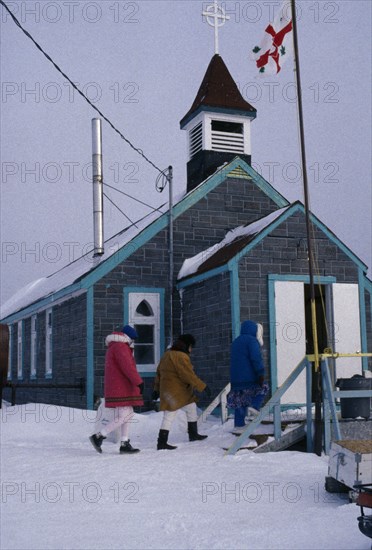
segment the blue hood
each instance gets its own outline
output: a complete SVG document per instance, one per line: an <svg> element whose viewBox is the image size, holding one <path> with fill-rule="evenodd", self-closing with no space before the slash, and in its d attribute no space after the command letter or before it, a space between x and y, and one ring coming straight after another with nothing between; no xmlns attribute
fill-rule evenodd
<svg viewBox="0 0 372 550"><path fill-rule="evenodd" d="M241 325L241 331L240 333L241 335L246 334L251 336L256 337L257 333L257 324L253 322L248 320L249 321L244 321Z"/></svg>

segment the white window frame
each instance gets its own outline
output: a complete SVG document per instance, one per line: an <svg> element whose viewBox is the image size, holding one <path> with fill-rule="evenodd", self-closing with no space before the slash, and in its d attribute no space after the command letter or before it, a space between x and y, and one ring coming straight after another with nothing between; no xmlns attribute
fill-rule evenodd
<svg viewBox="0 0 372 550"><path fill-rule="evenodd" d="M9 339L8 358L8 363L7 380L11 380L12 376L12 354L13 334L13 325L9 325Z"/></svg>
<svg viewBox="0 0 372 550"><path fill-rule="evenodd" d="M37 314L31 316L31 332L30 361L30 378L36 378L37 374Z"/></svg>
<svg viewBox="0 0 372 550"><path fill-rule="evenodd" d="M52 376L53 368L53 356L52 358L53 350L53 345L52 341L53 333L53 308L48 308L45 312L45 376L50 378Z"/></svg>
<svg viewBox="0 0 372 550"><path fill-rule="evenodd" d="M147 373L145 372L153 373L155 372L160 359L161 306L161 298L159 292L128 292L128 321L130 325L154 325L154 363L145 365L137 364L137 367L140 372ZM148 302L154 314L152 317L137 315L136 310L139 304L144 300Z"/></svg>
<svg viewBox="0 0 372 550"><path fill-rule="evenodd" d="M18 380L23 379L23 320L17 322L17 376Z"/></svg>

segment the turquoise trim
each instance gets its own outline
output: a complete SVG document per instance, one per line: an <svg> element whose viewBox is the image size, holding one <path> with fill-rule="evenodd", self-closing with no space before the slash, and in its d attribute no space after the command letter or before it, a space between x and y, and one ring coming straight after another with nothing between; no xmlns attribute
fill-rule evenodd
<svg viewBox="0 0 372 550"><path fill-rule="evenodd" d="M176 217L198 202L219 185L228 177L231 172L238 168L240 168L248 173L252 178L255 184L256 182L261 190L271 198L280 207L289 206L289 202L279 193L250 166L238 156L229 163L216 172L194 189L189 192L181 201L174 206L174 213Z"/></svg>
<svg viewBox="0 0 372 550"><path fill-rule="evenodd" d="M366 310L365 297L365 277L363 272L360 268L358 272L359 282L358 286L359 294L359 300L360 320L361 342L361 349L362 353L368 353L367 338ZM368 357L362 357L362 370L368 370Z"/></svg>
<svg viewBox="0 0 372 550"><path fill-rule="evenodd" d="M302 275L280 274L269 274L268 277L269 280L280 281L290 281L303 282L309 284L311 278L307 275ZM314 276L314 284L331 284L337 282L336 277L332 276Z"/></svg>
<svg viewBox="0 0 372 550"><path fill-rule="evenodd" d="M168 212L165 212L136 236L96 268L84 275L79 282L71 285L3 319L3 322L9 323L17 321L63 297L67 296L78 290L87 289L93 285L142 246L161 230L168 226ZM226 179L232 171L239 167L250 175L256 185L280 207L289 206L289 202L279 193L267 181L242 159L238 156L233 160L224 166L191 191L173 207L174 220L203 198ZM355 263L366 273L368 267L322 223L311 213L311 220ZM240 253L241 256L252 248L273 229L283 221L292 213L298 210L305 212L302 204L298 202L290 206L288 210L264 231L259 234L245 250Z"/></svg>
<svg viewBox="0 0 372 550"><path fill-rule="evenodd" d="M242 160L243 159L238 158L240 167L250 175L257 186L277 204L280 208L285 207L290 205L289 201L274 188L272 187L270 183L265 180L262 176L249 165Z"/></svg>
<svg viewBox="0 0 372 550"><path fill-rule="evenodd" d="M261 409L255 419L248 423L245 429L240 436L236 438L234 442L226 452L225 454L227 455L235 453L245 442L272 410L274 410L274 415L277 415L280 411L280 407L278 406L283 395L296 379L306 366L306 358L303 358L299 364L295 368L280 387L276 391L265 405ZM274 418L274 426L280 424ZM308 434L309 437L312 434Z"/></svg>
<svg viewBox="0 0 372 550"><path fill-rule="evenodd" d="M275 296L275 281L285 281L302 282L309 285L310 279L309 275L274 274L268 274L268 290L269 312L269 330L270 352L270 360L271 382L273 393L278 387L278 374L277 359L276 336L276 319ZM333 284L338 280L332 276L316 276L313 281L317 284Z"/></svg>
<svg viewBox="0 0 372 550"><path fill-rule="evenodd" d="M189 278L178 283L177 282L176 288L179 290L195 284L199 283L216 276L222 273L224 273L230 270L227 264L219 267L198 275Z"/></svg>
<svg viewBox="0 0 372 550"><path fill-rule="evenodd" d="M160 298L160 341L159 343L160 347L159 352L161 357L165 350L165 289L160 287L126 287L123 289L124 297L124 324L127 324L129 321L129 311L128 302L129 304L128 295L131 293L148 293L159 294ZM157 372L144 372L139 370L141 377L154 377Z"/></svg>
<svg viewBox="0 0 372 550"><path fill-rule="evenodd" d="M324 450L327 455L329 452L331 441L331 427L330 422L332 418L334 438L337 441L341 439L341 434L337 414L335 400L333 394L333 385L329 370L328 362L327 358L321 362L322 385L323 391L323 415L324 437Z"/></svg>
<svg viewBox="0 0 372 550"><path fill-rule="evenodd" d="M33 314L38 312L42 309L45 310L49 307L53 307L54 302L77 291L82 289L82 284L79 282L64 288L59 291L28 306L27 307L16 312L3 319L2 322L7 324L16 322Z"/></svg>
<svg viewBox="0 0 372 550"><path fill-rule="evenodd" d="M235 269L235 266L239 263L240 259L253 249L256 245L297 211L303 211L303 207L300 203L296 203L291 206L280 216L259 233L252 241L225 264L207 272L194 276L182 281L177 284L178 289L184 288L191 285L208 279L228 270ZM298 275L283 275L283 280L290 280L305 281L307 276ZM324 282L324 283L337 281L334 277L315 277L314 280Z"/></svg>
<svg viewBox="0 0 372 550"><path fill-rule="evenodd" d="M168 226L168 214L166 213L141 231L137 236L124 245L116 252L101 264L82 278L82 284L84 287L88 287L96 283L102 278L143 246L154 236L163 229Z"/></svg>
<svg viewBox="0 0 372 550"><path fill-rule="evenodd" d="M311 214L310 216L313 223L337 246L365 273L368 268L358 257L323 224L315 215ZM270 232L291 215L295 213L296 211L300 211L305 214L304 206L300 203L296 202L281 216L272 224L267 228ZM254 240L255 244L260 241Z"/></svg>
<svg viewBox="0 0 372 550"><path fill-rule="evenodd" d="M372 281L366 276L364 276L364 285L367 292L372 296Z"/></svg>
<svg viewBox="0 0 372 550"><path fill-rule="evenodd" d="M239 274L238 267L234 266L230 271L230 278L231 300L231 307L232 329L232 340L233 340L240 335L240 297Z"/></svg>
<svg viewBox="0 0 372 550"><path fill-rule="evenodd" d="M93 410L94 406L94 287L87 288L86 303L86 328L87 338L86 342L87 350L86 385L86 405L88 410Z"/></svg>
<svg viewBox="0 0 372 550"><path fill-rule="evenodd" d="M269 275L268 282L268 295L269 317L269 324L270 368L272 394L275 392L278 386L277 356L276 343L276 319L275 296L275 279L272 279Z"/></svg>
<svg viewBox="0 0 372 550"><path fill-rule="evenodd" d="M198 116L202 112L206 112L230 114L246 117L253 119L257 118L257 111L241 110L232 108L224 107L213 107L205 105L200 105L196 110L191 113L185 118L180 121L180 129L184 129L187 124L192 120Z"/></svg>
<svg viewBox="0 0 372 550"><path fill-rule="evenodd" d="M177 288L183 288L207 279L226 270L226 265L229 270L233 269L235 265L239 263L240 259L254 248L268 235L290 217L297 212L301 212L305 214L304 208L301 203L297 202L290 206L277 218L260 232L256 236L252 241L225 264L208 272L194 276L177 284ZM328 238L334 242L364 273L366 266L323 225L316 217L312 216L312 220L315 225L326 234ZM284 275L282 280L292 280L305 281L302 276L292 275ZM324 283L337 281L331 277L322 278L315 277L314 280L318 281L320 280ZM253 170L249 167L250 171Z"/></svg>
<svg viewBox="0 0 372 550"><path fill-rule="evenodd" d="M329 239L337 246L365 273L367 272L368 268L341 240L322 222L313 214L309 214L312 221L320 230L324 232ZM302 204L301 209L305 214L305 210Z"/></svg>
<svg viewBox="0 0 372 550"><path fill-rule="evenodd" d="M298 201L285 210L282 215L277 218L263 230L243 249L228 263L237 262L269 234L279 226L291 216L297 212L301 212L305 214L304 206ZM365 272L367 268L355 254L351 252L349 248L345 245L321 222L311 213L311 218L314 224L337 246L364 272Z"/></svg>
<svg viewBox="0 0 372 550"><path fill-rule="evenodd" d="M236 254L233 258L229 260L228 265L231 267L239 262L241 258L247 254L251 250L269 234L299 209L299 205L295 203L295 204L286 209L284 213L277 218L264 229L260 232L257 235L249 244Z"/></svg>
<svg viewBox="0 0 372 550"><path fill-rule="evenodd" d="M208 178L200 185L190 192L173 207L173 214L174 220L202 199L211 191L221 184L227 178L229 173L239 167L251 175L254 183L280 207L288 206L289 202L244 161L237 156L236 158ZM168 212L165 212L130 241L114 254L91 272L82 278L82 286L85 288L95 283L145 244L149 240L168 225Z"/></svg>

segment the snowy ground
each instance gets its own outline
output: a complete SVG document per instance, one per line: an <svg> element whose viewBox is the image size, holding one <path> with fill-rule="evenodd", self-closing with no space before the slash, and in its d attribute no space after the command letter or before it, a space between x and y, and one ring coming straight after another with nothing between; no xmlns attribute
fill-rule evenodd
<svg viewBox="0 0 372 550"><path fill-rule="evenodd" d="M131 430L131 443L141 448L140 454L129 456L118 455L118 445L105 441L102 455L95 452L87 438L94 430L95 413L40 404L29 404L24 406L4 407L1 412L1 467L2 487L1 510L1 549L67 549L325 549L370 550L370 540L359 532L357 521L360 507L348 502L347 495L330 495L323 489L328 463L327 458L299 452L255 454L251 451L241 451L234 456L225 456L222 448L233 441L230 421L222 427L218 420L212 419L205 423L202 431L210 435L206 441L188 443L185 418L181 412L171 433L170 443L179 444L176 451L157 451L155 447L157 434L161 420L161 413L138 414Z"/></svg>

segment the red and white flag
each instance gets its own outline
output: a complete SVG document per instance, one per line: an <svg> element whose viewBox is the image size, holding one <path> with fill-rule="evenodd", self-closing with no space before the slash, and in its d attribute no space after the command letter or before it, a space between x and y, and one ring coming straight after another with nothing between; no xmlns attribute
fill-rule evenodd
<svg viewBox="0 0 372 550"><path fill-rule="evenodd" d="M273 23L269 24L265 30L265 35L260 45L253 48L253 58L256 62L257 67L261 76L271 75L279 73L284 63L291 55L293 51L292 22L291 6L289 1L285 0L282 5Z"/></svg>

